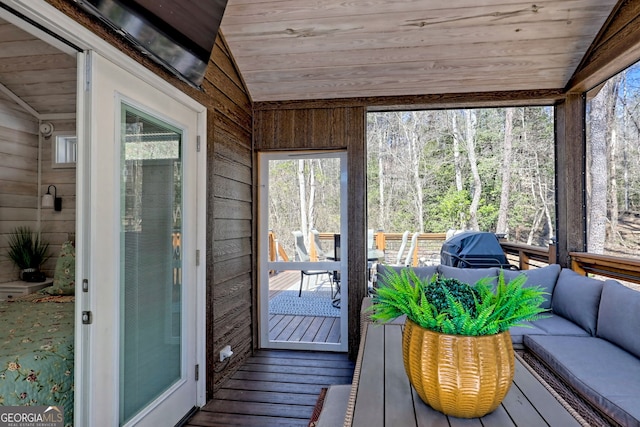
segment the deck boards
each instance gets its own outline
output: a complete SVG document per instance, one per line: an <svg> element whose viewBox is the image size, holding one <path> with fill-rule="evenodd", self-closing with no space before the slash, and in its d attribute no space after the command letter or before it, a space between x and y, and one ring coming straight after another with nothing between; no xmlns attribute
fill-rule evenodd
<svg viewBox="0 0 640 427"><path fill-rule="evenodd" d="M329 343L338 343L340 340L340 319L331 317L317 317L303 316L281 315L271 315L269 321L269 340L297 342L296 341Z"/></svg>
<svg viewBox="0 0 640 427"><path fill-rule="evenodd" d="M305 342L324 343L340 343L340 319L332 317L310 316L300 316L276 314L269 315L269 339L273 341ZM290 289L298 289L300 281L300 275L298 271L283 271L271 276L269 282L269 298L272 298L282 291ZM317 278L315 282L313 278L305 278L305 288L318 283ZM309 283L306 282L308 280L312 281Z"/></svg>
<svg viewBox="0 0 640 427"><path fill-rule="evenodd" d="M346 353L316 352L280 350L259 350L214 394L214 398L187 422L186 427L248 426L273 427L289 426L306 427L312 414L318 396L322 388L335 384L351 384L355 364L349 360Z"/></svg>

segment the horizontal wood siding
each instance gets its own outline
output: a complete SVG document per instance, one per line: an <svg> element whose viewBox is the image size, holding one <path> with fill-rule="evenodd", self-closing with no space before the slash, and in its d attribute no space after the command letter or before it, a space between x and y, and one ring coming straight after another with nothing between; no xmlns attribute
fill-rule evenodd
<svg viewBox="0 0 640 427"><path fill-rule="evenodd" d="M345 149L349 146L353 130L350 126L360 121L359 115L363 108L353 107L344 108L328 108L290 109L286 108L274 110L256 110L255 117L255 138L256 150L286 150L309 149Z"/></svg>
<svg viewBox="0 0 640 427"><path fill-rule="evenodd" d="M43 269L48 276L53 277L56 262L62 243L68 240L75 240L76 212L76 168L52 168L52 162L53 136L48 138L41 138L41 176L40 195L45 194L50 185L55 185L58 197L62 198L62 210L58 212L51 209L41 209L41 227L42 235L50 244L50 253L52 257L44 264ZM55 131L62 134L75 135L76 131L76 125L75 120L50 120L54 127Z"/></svg>
<svg viewBox="0 0 640 427"><path fill-rule="evenodd" d="M27 113L20 107L0 92L0 283L12 281L18 279L18 270L6 256L8 248L7 239L9 234L18 226L28 226L35 230L37 226L38 195L38 137L37 133L38 125L37 119Z"/></svg>
<svg viewBox="0 0 640 427"><path fill-rule="evenodd" d="M207 230L209 249L207 255L208 306L207 349L207 365L208 398L241 365L254 349L253 300L253 194L252 119L251 103L240 77L225 45L223 38L219 36L213 51L203 86L206 92L211 94L215 107L209 118L207 150L208 160L208 211ZM219 363L219 353L225 345L230 345L235 356L223 363Z"/></svg>
<svg viewBox="0 0 640 427"><path fill-rule="evenodd" d="M281 109L255 110L254 134L256 151L323 149L346 149L348 157L348 191L349 263L348 270L349 298L348 339L350 356L355 358L359 342L360 304L367 290L366 255L366 170L365 166L366 156L365 123L366 111L364 107L351 107L296 109L284 104Z"/></svg>

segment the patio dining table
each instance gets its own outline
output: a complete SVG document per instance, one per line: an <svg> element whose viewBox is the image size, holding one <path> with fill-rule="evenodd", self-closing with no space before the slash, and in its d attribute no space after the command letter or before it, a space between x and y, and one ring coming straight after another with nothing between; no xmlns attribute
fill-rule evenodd
<svg viewBox="0 0 640 427"><path fill-rule="evenodd" d="M369 249L367 255L367 260L371 262L380 261L378 260L383 260L385 256L385 252L383 250L377 249ZM329 260L335 260L335 255L333 250L330 250L326 252L326 258Z"/></svg>
<svg viewBox="0 0 640 427"><path fill-rule="evenodd" d="M363 322L363 333L344 425L346 427L379 427L400 426L405 427L428 426L473 426L496 427L521 426L547 426L568 427L581 425L574 417L534 375L516 358L516 370L512 386L502 403L495 411L479 419L462 419L448 416L436 411L422 401L410 384L404 369L401 345L403 324L398 322L381 325Z"/></svg>
<svg viewBox="0 0 640 427"><path fill-rule="evenodd" d="M378 262L384 259L385 254L383 250L377 249L368 249L367 259L368 263ZM340 281L339 279L335 281L337 290L334 298L331 304L338 309L340 306ZM331 250L326 252L326 258L329 260L335 260L335 254L333 250ZM333 273L336 275L337 271ZM339 275L336 276L339 277Z"/></svg>

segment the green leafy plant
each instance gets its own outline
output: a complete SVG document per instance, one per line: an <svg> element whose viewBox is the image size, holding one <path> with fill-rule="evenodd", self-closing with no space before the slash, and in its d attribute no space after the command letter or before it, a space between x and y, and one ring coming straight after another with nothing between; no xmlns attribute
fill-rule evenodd
<svg viewBox="0 0 640 427"><path fill-rule="evenodd" d="M506 331L512 326L526 326L525 321L541 318L545 310L541 307L546 293L538 286L523 287L527 277L521 274L507 284L501 270L496 287L490 285L490 278L482 279L472 286L452 278L445 278L437 274L428 279L420 279L412 269L404 269L399 273L391 269L382 274L385 285L378 287L373 297L373 304L370 308L373 321L387 322L404 315L423 328L445 334L475 336L490 335Z"/></svg>
<svg viewBox="0 0 640 427"><path fill-rule="evenodd" d="M8 238L9 249L7 256L13 261L16 266L22 270L26 270L30 269L39 270L40 266L49 258L48 252L49 244L42 239L39 233L33 232L28 226L23 226L15 228Z"/></svg>

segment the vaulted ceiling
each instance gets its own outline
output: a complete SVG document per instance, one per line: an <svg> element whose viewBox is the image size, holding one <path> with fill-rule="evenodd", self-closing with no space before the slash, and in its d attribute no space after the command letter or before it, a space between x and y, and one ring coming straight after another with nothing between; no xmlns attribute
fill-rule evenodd
<svg viewBox="0 0 640 427"><path fill-rule="evenodd" d="M22 109L39 118L63 114L75 114L77 69L76 60L74 56L62 52L49 44L0 18L0 96L10 99L20 105Z"/></svg>
<svg viewBox="0 0 640 427"><path fill-rule="evenodd" d="M615 0L558 0L533 3L517 0L229 0L220 26L253 101L281 101L390 96L453 94L564 88L617 4ZM75 57L59 51L28 33L0 19L0 92L13 94L39 115L75 112Z"/></svg>
<svg viewBox="0 0 640 427"><path fill-rule="evenodd" d="M228 0L221 28L247 86L253 101L303 100L359 97L465 93L564 88L616 4L616 0L560 0L535 2L518 0L248 0Z"/></svg>

